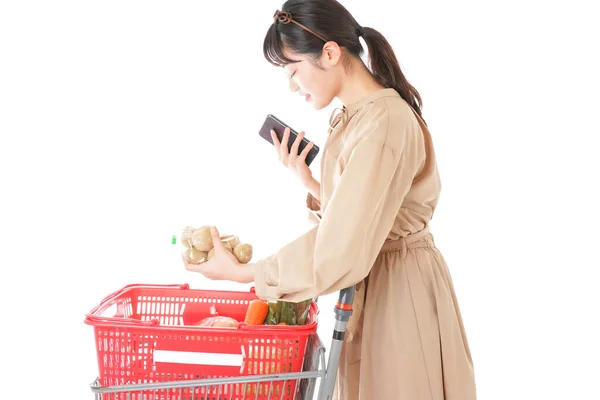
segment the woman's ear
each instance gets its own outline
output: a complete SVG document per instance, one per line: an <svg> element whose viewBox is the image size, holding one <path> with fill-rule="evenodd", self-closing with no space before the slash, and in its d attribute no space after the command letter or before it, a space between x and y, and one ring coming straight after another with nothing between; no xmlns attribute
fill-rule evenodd
<svg viewBox="0 0 600 400"><path fill-rule="evenodd" d="M337 43L333 41L328 41L330 42L325 43L323 47L322 58L321 56L322 65L327 66L334 66L338 64L341 58L341 49Z"/></svg>

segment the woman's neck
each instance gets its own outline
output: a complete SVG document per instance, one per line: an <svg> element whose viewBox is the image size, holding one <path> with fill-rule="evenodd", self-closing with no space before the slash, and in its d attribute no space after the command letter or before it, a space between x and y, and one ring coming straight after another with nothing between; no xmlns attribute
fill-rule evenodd
<svg viewBox="0 0 600 400"><path fill-rule="evenodd" d="M360 59L353 59L351 64L347 71L346 75L343 80L343 83L337 96L336 97L346 106L350 105L372 93L386 88L377 82L371 73Z"/></svg>

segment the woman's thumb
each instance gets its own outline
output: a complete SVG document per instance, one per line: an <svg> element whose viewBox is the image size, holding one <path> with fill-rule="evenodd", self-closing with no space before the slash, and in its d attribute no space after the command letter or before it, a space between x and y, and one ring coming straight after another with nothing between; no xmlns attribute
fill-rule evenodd
<svg viewBox="0 0 600 400"><path fill-rule="evenodd" d="M221 241L220 235L216 227L215 226L211 226L210 230L214 248L215 246L215 250L224 248L224 246L222 242Z"/></svg>

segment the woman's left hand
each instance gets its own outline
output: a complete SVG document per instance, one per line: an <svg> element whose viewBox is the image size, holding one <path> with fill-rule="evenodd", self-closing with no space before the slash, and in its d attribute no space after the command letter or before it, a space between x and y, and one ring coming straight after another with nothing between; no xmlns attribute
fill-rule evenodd
<svg viewBox="0 0 600 400"><path fill-rule="evenodd" d="M193 264L188 262L184 255L183 260L186 270L200 273L209 279L214 280L228 280L243 283L250 283L254 280L253 269L251 265L247 264L241 264L231 252L227 250L222 242L218 231L215 227L211 227L211 232L214 249L214 254L209 261L199 264Z"/></svg>

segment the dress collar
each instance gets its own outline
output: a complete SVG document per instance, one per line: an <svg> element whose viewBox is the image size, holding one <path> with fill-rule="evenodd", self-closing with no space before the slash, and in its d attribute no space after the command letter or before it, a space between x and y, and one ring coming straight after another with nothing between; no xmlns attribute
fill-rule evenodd
<svg viewBox="0 0 600 400"><path fill-rule="evenodd" d="M384 88L371 93L356 101L348 105L344 105L340 108L335 108L330 117L330 130L335 128L342 121L342 127L362 108L366 105L371 103L380 98L387 97L398 97L399 95L395 89L391 88Z"/></svg>

